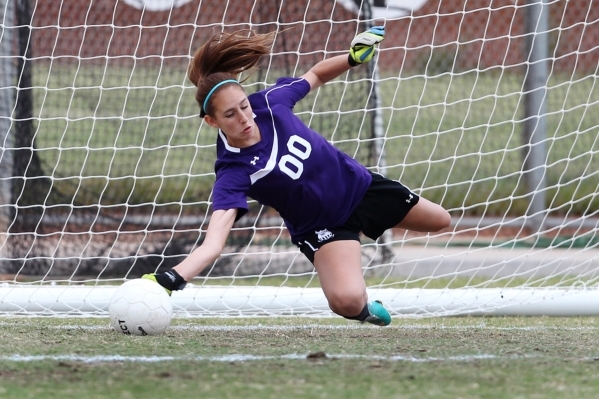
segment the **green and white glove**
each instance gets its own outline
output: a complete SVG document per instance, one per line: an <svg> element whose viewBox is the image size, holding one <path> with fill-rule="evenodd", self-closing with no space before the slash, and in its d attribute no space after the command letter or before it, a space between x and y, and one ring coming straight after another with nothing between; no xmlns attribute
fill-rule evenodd
<svg viewBox="0 0 599 399"><path fill-rule="evenodd" d="M368 30L357 35L351 42L348 61L351 66L355 66L370 61L375 53L375 46L384 39L385 30L384 26L377 26L371 28Z"/></svg>

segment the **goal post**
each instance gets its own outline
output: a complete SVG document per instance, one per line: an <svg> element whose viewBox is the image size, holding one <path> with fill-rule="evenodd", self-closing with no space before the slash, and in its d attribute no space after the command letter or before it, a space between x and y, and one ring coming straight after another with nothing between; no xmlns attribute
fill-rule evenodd
<svg viewBox="0 0 599 399"><path fill-rule="evenodd" d="M0 65L16 72L0 75L0 137L3 141L0 163L0 226L0 314L106 315L108 302L117 285L146 273L169 270L203 241L209 221L216 149L214 131L200 120L192 86L185 73L193 51L214 32L253 29L259 32L279 31L272 53L243 85L248 93L270 86L281 76L298 76L322 59L347 52L352 37L366 26L385 24L387 34L370 66L358 67L320 88L296 105L295 113L308 125L372 171L380 171L447 209L453 217L450 228L432 235L394 229L379 241L362 240L362 264L371 299L380 299L395 315L599 315L599 87L597 83L599 50L599 7L590 0L576 2L423 0L312 0L308 1L112 0L102 2L30 0L27 8L0 0ZM250 200L248 214L235 224L222 256L184 290L171 295L177 314L193 316L298 315L331 315L313 267L292 243L281 219L275 211ZM18 66L29 69L26 80Z"/></svg>

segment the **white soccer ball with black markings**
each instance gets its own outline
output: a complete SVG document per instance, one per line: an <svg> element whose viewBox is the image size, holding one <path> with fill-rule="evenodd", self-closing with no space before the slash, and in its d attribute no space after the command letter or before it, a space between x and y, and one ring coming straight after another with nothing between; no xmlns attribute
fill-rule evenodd
<svg viewBox="0 0 599 399"><path fill-rule="evenodd" d="M111 325L115 331L128 335L156 335L164 333L170 324L173 311L171 299L163 287L153 281L141 278L127 281L116 290L109 305L109 312Z"/></svg>

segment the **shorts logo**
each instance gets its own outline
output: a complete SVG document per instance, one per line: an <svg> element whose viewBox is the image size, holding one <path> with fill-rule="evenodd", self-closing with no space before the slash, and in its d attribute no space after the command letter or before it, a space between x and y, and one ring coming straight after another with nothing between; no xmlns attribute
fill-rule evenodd
<svg viewBox="0 0 599 399"><path fill-rule="evenodd" d="M322 242L330 239L334 237L334 234L326 229L318 231L315 231L318 237L318 242Z"/></svg>
<svg viewBox="0 0 599 399"><path fill-rule="evenodd" d="M414 198L412 194L409 194L409 198L407 200L406 198L406 203L411 203L411 200Z"/></svg>

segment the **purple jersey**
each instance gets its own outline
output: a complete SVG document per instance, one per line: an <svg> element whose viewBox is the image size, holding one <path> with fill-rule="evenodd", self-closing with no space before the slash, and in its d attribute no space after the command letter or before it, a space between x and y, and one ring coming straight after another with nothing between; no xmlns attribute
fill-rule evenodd
<svg viewBox="0 0 599 399"><path fill-rule="evenodd" d="M309 93L310 85L306 80L299 78L280 78L275 86L248 96L261 136L261 142L246 148L237 148L229 146L221 130L217 141L216 180L213 190L213 210L238 209L238 219L248 211L247 196L278 211L285 222L294 243L301 242L306 234L325 228L340 226L346 221L357 206L371 182L371 176L365 167L333 146L318 133L310 129L292 112L295 104Z"/></svg>

